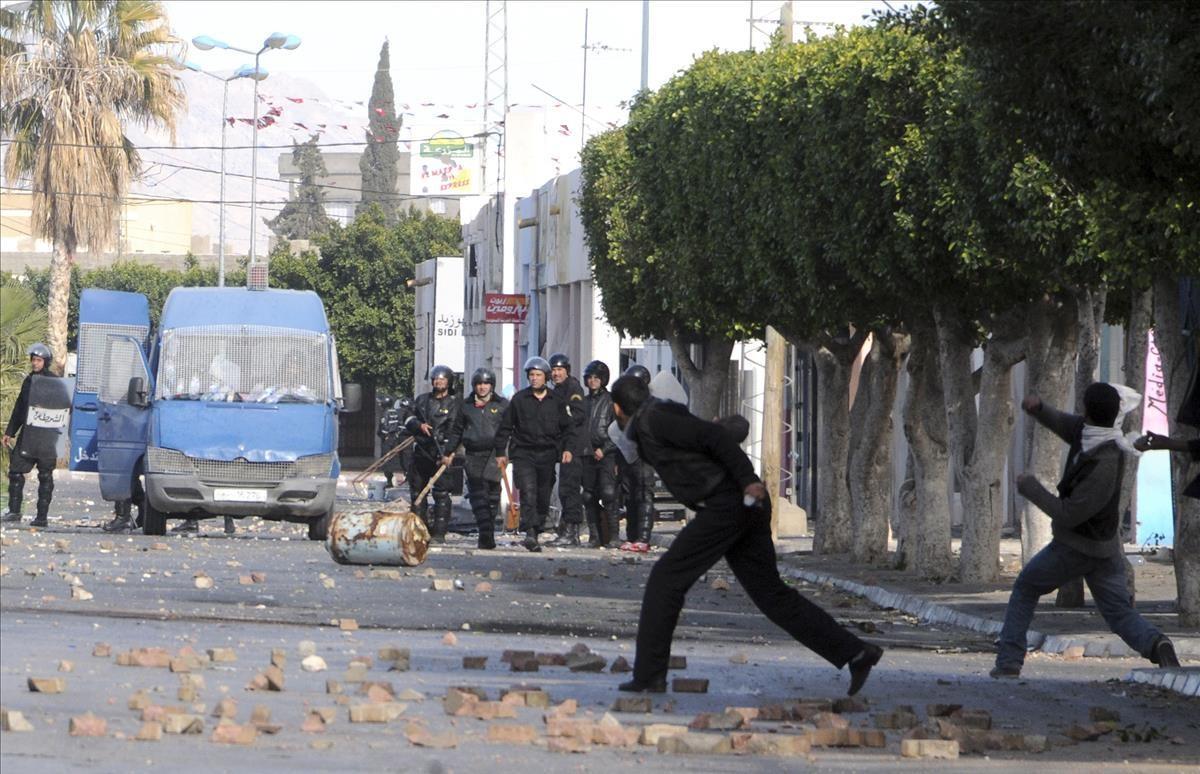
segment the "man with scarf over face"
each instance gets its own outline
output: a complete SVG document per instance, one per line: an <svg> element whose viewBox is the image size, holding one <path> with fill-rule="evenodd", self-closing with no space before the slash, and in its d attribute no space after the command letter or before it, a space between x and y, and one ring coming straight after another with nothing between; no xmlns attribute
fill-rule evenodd
<svg viewBox="0 0 1200 774"><path fill-rule="evenodd" d="M1116 426L1123 413L1120 393L1109 383L1093 383L1084 391L1084 417L1059 411L1032 395L1023 400L1021 408L1070 446L1069 455L1055 496L1032 475L1021 473L1016 480L1018 492L1051 518L1053 539L1025 565L1014 583L999 639L995 666L989 674L996 679L1020 677L1027 647L1026 635L1039 598L1081 575L1086 581L1098 608L1111 630L1133 649L1162 668L1180 666L1171 640L1134 610L1127 588L1120 534L1120 487L1126 454L1138 454Z"/></svg>

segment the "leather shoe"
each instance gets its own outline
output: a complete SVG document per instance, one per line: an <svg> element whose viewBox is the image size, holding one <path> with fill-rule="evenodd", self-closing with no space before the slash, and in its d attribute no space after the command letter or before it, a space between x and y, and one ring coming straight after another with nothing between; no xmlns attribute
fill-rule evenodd
<svg viewBox="0 0 1200 774"><path fill-rule="evenodd" d="M998 665L989 671L989 676L994 679L1016 679L1020 677L1021 671L1021 667L1005 666Z"/></svg>
<svg viewBox="0 0 1200 774"><path fill-rule="evenodd" d="M0 521L8 523L15 522L20 522L22 519L22 514L18 513L10 512L1 517L0 516Z"/></svg>
<svg viewBox="0 0 1200 774"><path fill-rule="evenodd" d="M643 693L665 693L667 689L666 679L662 678L646 682L641 681L635 678L619 685L617 689L624 692Z"/></svg>
<svg viewBox="0 0 1200 774"><path fill-rule="evenodd" d="M863 650L849 661L848 665L851 679L847 695L853 696L863 687L873 666L879 662L883 653L883 648L870 643L865 643Z"/></svg>
<svg viewBox="0 0 1200 774"><path fill-rule="evenodd" d="M1152 661L1157 664L1160 668L1180 668L1181 666L1172 642L1169 638L1164 635L1159 637L1154 644L1152 650Z"/></svg>

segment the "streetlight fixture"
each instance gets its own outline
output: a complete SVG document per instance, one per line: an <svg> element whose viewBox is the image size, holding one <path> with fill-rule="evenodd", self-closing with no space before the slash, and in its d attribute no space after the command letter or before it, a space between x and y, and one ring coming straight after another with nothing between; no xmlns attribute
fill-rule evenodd
<svg viewBox="0 0 1200 774"><path fill-rule="evenodd" d="M231 81L243 78L264 79L268 76L265 71L256 71L248 65L241 66L230 77L223 77L204 70L198 65L190 61L182 63L184 67L192 71L200 73L223 83L223 93L221 119L220 192L219 201L218 287L225 287L225 188L227 116L228 110L227 105L229 85Z"/></svg>
<svg viewBox="0 0 1200 774"><path fill-rule="evenodd" d="M295 50L301 43L301 39L297 36L274 31L264 42L261 48L257 51L239 48L218 39L205 35L194 37L191 43L201 50L209 50L217 48L235 51L255 56L254 67L244 66L234 74L243 73L242 77L248 77L255 81L254 91L251 194L250 253L250 264L256 264L257 195L258 115L258 82L266 78L268 73L259 67L259 60L262 54L270 49Z"/></svg>

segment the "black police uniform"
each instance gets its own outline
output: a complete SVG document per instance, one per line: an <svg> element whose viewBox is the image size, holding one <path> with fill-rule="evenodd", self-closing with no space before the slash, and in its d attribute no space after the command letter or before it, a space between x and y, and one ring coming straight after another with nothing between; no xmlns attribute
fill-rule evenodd
<svg viewBox="0 0 1200 774"><path fill-rule="evenodd" d="M588 395L585 402L587 416L586 427L589 441L588 448L582 459L583 479L583 497L589 531L589 545L594 547L614 545L619 542L619 516L616 499L616 471L617 447L609 436L608 429L614 418L611 394L603 386ZM604 456L599 460L595 459L595 450L600 450Z"/></svg>
<svg viewBox="0 0 1200 774"><path fill-rule="evenodd" d="M565 450L569 450L574 426L565 402L555 391L547 388L540 400L528 386L514 395L503 414L496 436L494 448L496 456L508 456L514 463L514 483L520 494L522 530L535 540L547 518L555 479L555 467Z"/></svg>
<svg viewBox="0 0 1200 774"><path fill-rule="evenodd" d="M23 381L4 433L10 437L17 437L17 441L11 452L8 472L9 486L9 516L20 516L22 506L25 477L36 466L38 473L38 492L35 525L45 526L54 489L53 475L56 465L56 456L37 453L28 448L27 433L23 431L29 410L29 394L34 376L58 378L43 368L43 372L27 374Z"/></svg>
<svg viewBox="0 0 1200 774"><path fill-rule="evenodd" d="M377 433L381 440L381 448L385 455L409 437L405 424L412 415L412 402L406 398L395 401L392 407L388 408L380 419ZM410 480L413 451L411 446L384 463L380 469L385 475L388 488L394 486L394 473L401 472Z"/></svg>
<svg viewBox="0 0 1200 774"><path fill-rule="evenodd" d="M452 510L450 477L444 474L434 484L432 490L434 504L432 519L428 518L425 501L417 503L414 498L421 492L440 466L442 457L454 453L460 443L462 430L462 399L448 390L440 399L430 391L418 397L414 403L413 414L405 424L407 431L416 438L411 484L414 511L425 521L433 538L443 539L448 529ZM419 429L422 424L431 425L431 434L427 435Z"/></svg>
<svg viewBox="0 0 1200 774"><path fill-rule="evenodd" d="M652 466L673 496L696 513L653 567L646 584L637 637L633 685L626 691L664 682L667 674L673 633L688 590L708 569L723 557L757 607L795 639L839 668L864 651L866 643L837 623L829 614L785 584L779 576L770 528L770 501L751 508L743 504L744 487L759 481L746 454L724 427L692 416L684 405L650 398L633 414L625 435L636 443L640 457Z"/></svg>
<svg viewBox="0 0 1200 774"><path fill-rule="evenodd" d="M618 477L618 496L625 506L626 528L626 540L635 543L639 542L649 544L656 519L654 503L655 474L653 468L641 461L628 462L618 448L616 452Z"/></svg>
<svg viewBox="0 0 1200 774"><path fill-rule="evenodd" d="M462 444L466 455L465 466L469 502L479 530L478 545L482 548L494 548L495 524L499 510L501 485L500 472L495 460L495 440L505 411L510 403L504 398L493 391L486 402L480 403L475 395L470 395L463 399L462 409L463 423Z"/></svg>
<svg viewBox="0 0 1200 774"><path fill-rule="evenodd" d="M581 525L584 519L583 480L583 457L587 455L589 447L587 424L586 394L580 382L573 376L568 375L561 384L552 386L554 393L562 399L567 408L571 421L571 429L563 449L572 452L572 462L564 464L560 462L559 469L558 492L561 509L561 520L564 525Z"/></svg>

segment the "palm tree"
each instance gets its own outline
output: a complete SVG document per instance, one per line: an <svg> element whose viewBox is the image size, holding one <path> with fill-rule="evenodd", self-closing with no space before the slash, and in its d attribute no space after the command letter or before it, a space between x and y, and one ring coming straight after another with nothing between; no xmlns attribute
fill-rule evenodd
<svg viewBox="0 0 1200 774"><path fill-rule="evenodd" d="M49 330L48 343L58 364L65 363L70 270L78 246L96 252L113 245L121 203L142 167L136 148L125 135L126 124L160 127L174 135L175 118L185 105L184 88L176 73L182 44L170 31L161 3L150 0L36 0L0 11L0 130L9 142L3 168L8 181L28 184L33 195L31 224L36 235L54 242L48 303Z"/></svg>

